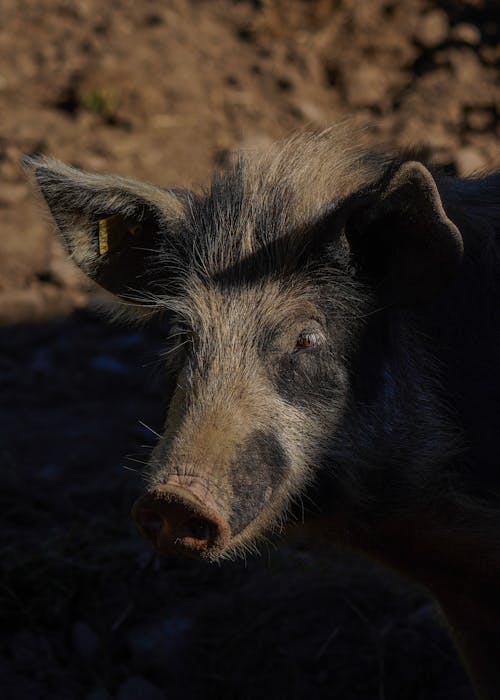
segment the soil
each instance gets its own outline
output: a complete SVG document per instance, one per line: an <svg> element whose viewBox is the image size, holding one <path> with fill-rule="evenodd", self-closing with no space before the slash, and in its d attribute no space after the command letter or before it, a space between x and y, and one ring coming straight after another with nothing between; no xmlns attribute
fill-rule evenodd
<svg viewBox="0 0 500 700"><path fill-rule="evenodd" d="M130 700L156 698L334 698L338 700L471 700L472 694L437 613L424 593L345 553L316 551L311 542L284 542L261 557L213 568L195 562L153 559L130 525L129 508L140 488L140 464L125 457L144 460L155 436L138 421L159 430L163 412L159 353L163 335L161 327L132 330L108 325L94 312L85 280L68 262L29 190L18 163L22 153L47 153L85 169L144 178L164 186L198 186L238 148L262 147L307 125L319 129L345 117L365 124L368 138L399 147L420 146L448 171L467 176L499 163L498 141L500 104L498 2L483 0L268 0L153 0L141 1L2 0L0 27L0 336L0 435L2 539L0 558L0 686L2 698L70 698Z"/></svg>

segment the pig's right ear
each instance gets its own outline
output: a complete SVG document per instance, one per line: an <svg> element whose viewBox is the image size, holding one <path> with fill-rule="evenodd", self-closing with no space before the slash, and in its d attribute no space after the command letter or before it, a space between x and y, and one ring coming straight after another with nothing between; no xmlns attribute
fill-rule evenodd
<svg viewBox="0 0 500 700"><path fill-rule="evenodd" d="M54 160L38 157L25 157L22 162L35 189L43 195L65 246L74 262L93 280L108 291L131 304L153 306L158 293L169 294L171 290L165 288L168 275L166 260L172 260L175 256L176 239L183 213L183 202L180 196L145 183L119 177L85 173Z"/></svg>
<svg viewBox="0 0 500 700"><path fill-rule="evenodd" d="M351 262L361 278L373 285L386 301L404 306L412 306L431 301L446 289L458 273L463 257L463 241L460 231L447 214L436 182L430 171L421 162L407 161L393 167L383 180L373 189L347 199L337 216L342 216L345 235L349 248Z"/></svg>

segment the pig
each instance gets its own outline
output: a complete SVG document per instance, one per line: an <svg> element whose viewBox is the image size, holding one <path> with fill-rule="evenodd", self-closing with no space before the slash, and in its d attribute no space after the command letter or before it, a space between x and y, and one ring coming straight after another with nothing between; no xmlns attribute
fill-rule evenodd
<svg viewBox="0 0 500 700"><path fill-rule="evenodd" d="M128 178L89 174L44 157L27 157L23 163L37 191L42 195L71 258L95 283L109 292L117 314L138 321L161 315L169 321L165 350L168 378L165 427L149 460L146 491L132 509L138 529L159 552L218 561L252 551L267 533L280 530L303 495L315 492L323 512L311 526L333 540L364 553L425 586L441 608L481 699L497 700L500 693L500 364L499 359L500 173L461 179L440 172L415 155L367 148L355 130L346 124L317 133L302 133L264 153L244 153L215 175L207 190L164 189Z"/></svg>

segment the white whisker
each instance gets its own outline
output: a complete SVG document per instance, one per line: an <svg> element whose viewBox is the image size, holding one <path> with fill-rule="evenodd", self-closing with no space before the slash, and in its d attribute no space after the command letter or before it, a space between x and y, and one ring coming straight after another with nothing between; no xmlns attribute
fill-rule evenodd
<svg viewBox="0 0 500 700"><path fill-rule="evenodd" d="M162 436L152 428L146 424L146 423L141 420L139 420L139 423L161 440Z"/></svg>

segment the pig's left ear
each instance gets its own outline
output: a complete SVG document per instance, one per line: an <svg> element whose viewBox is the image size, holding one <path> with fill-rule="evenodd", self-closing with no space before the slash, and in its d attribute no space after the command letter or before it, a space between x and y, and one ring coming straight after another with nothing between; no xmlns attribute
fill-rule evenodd
<svg viewBox="0 0 500 700"><path fill-rule="evenodd" d="M23 165L36 189L43 195L64 244L74 262L93 280L107 290L130 304L154 306L155 297L160 291L170 293L168 261L173 259L176 246L176 235L183 212L182 199L176 194L138 181L112 176L97 175L83 172L51 159L32 157L23 159Z"/></svg>
<svg viewBox="0 0 500 700"><path fill-rule="evenodd" d="M408 161L401 165L376 193L351 204L345 220L344 230L355 267L366 277L378 286L387 298L411 305L431 300L445 288L457 273L463 255L463 240L458 228L447 216L434 178L424 165L415 161Z"/></svg>

